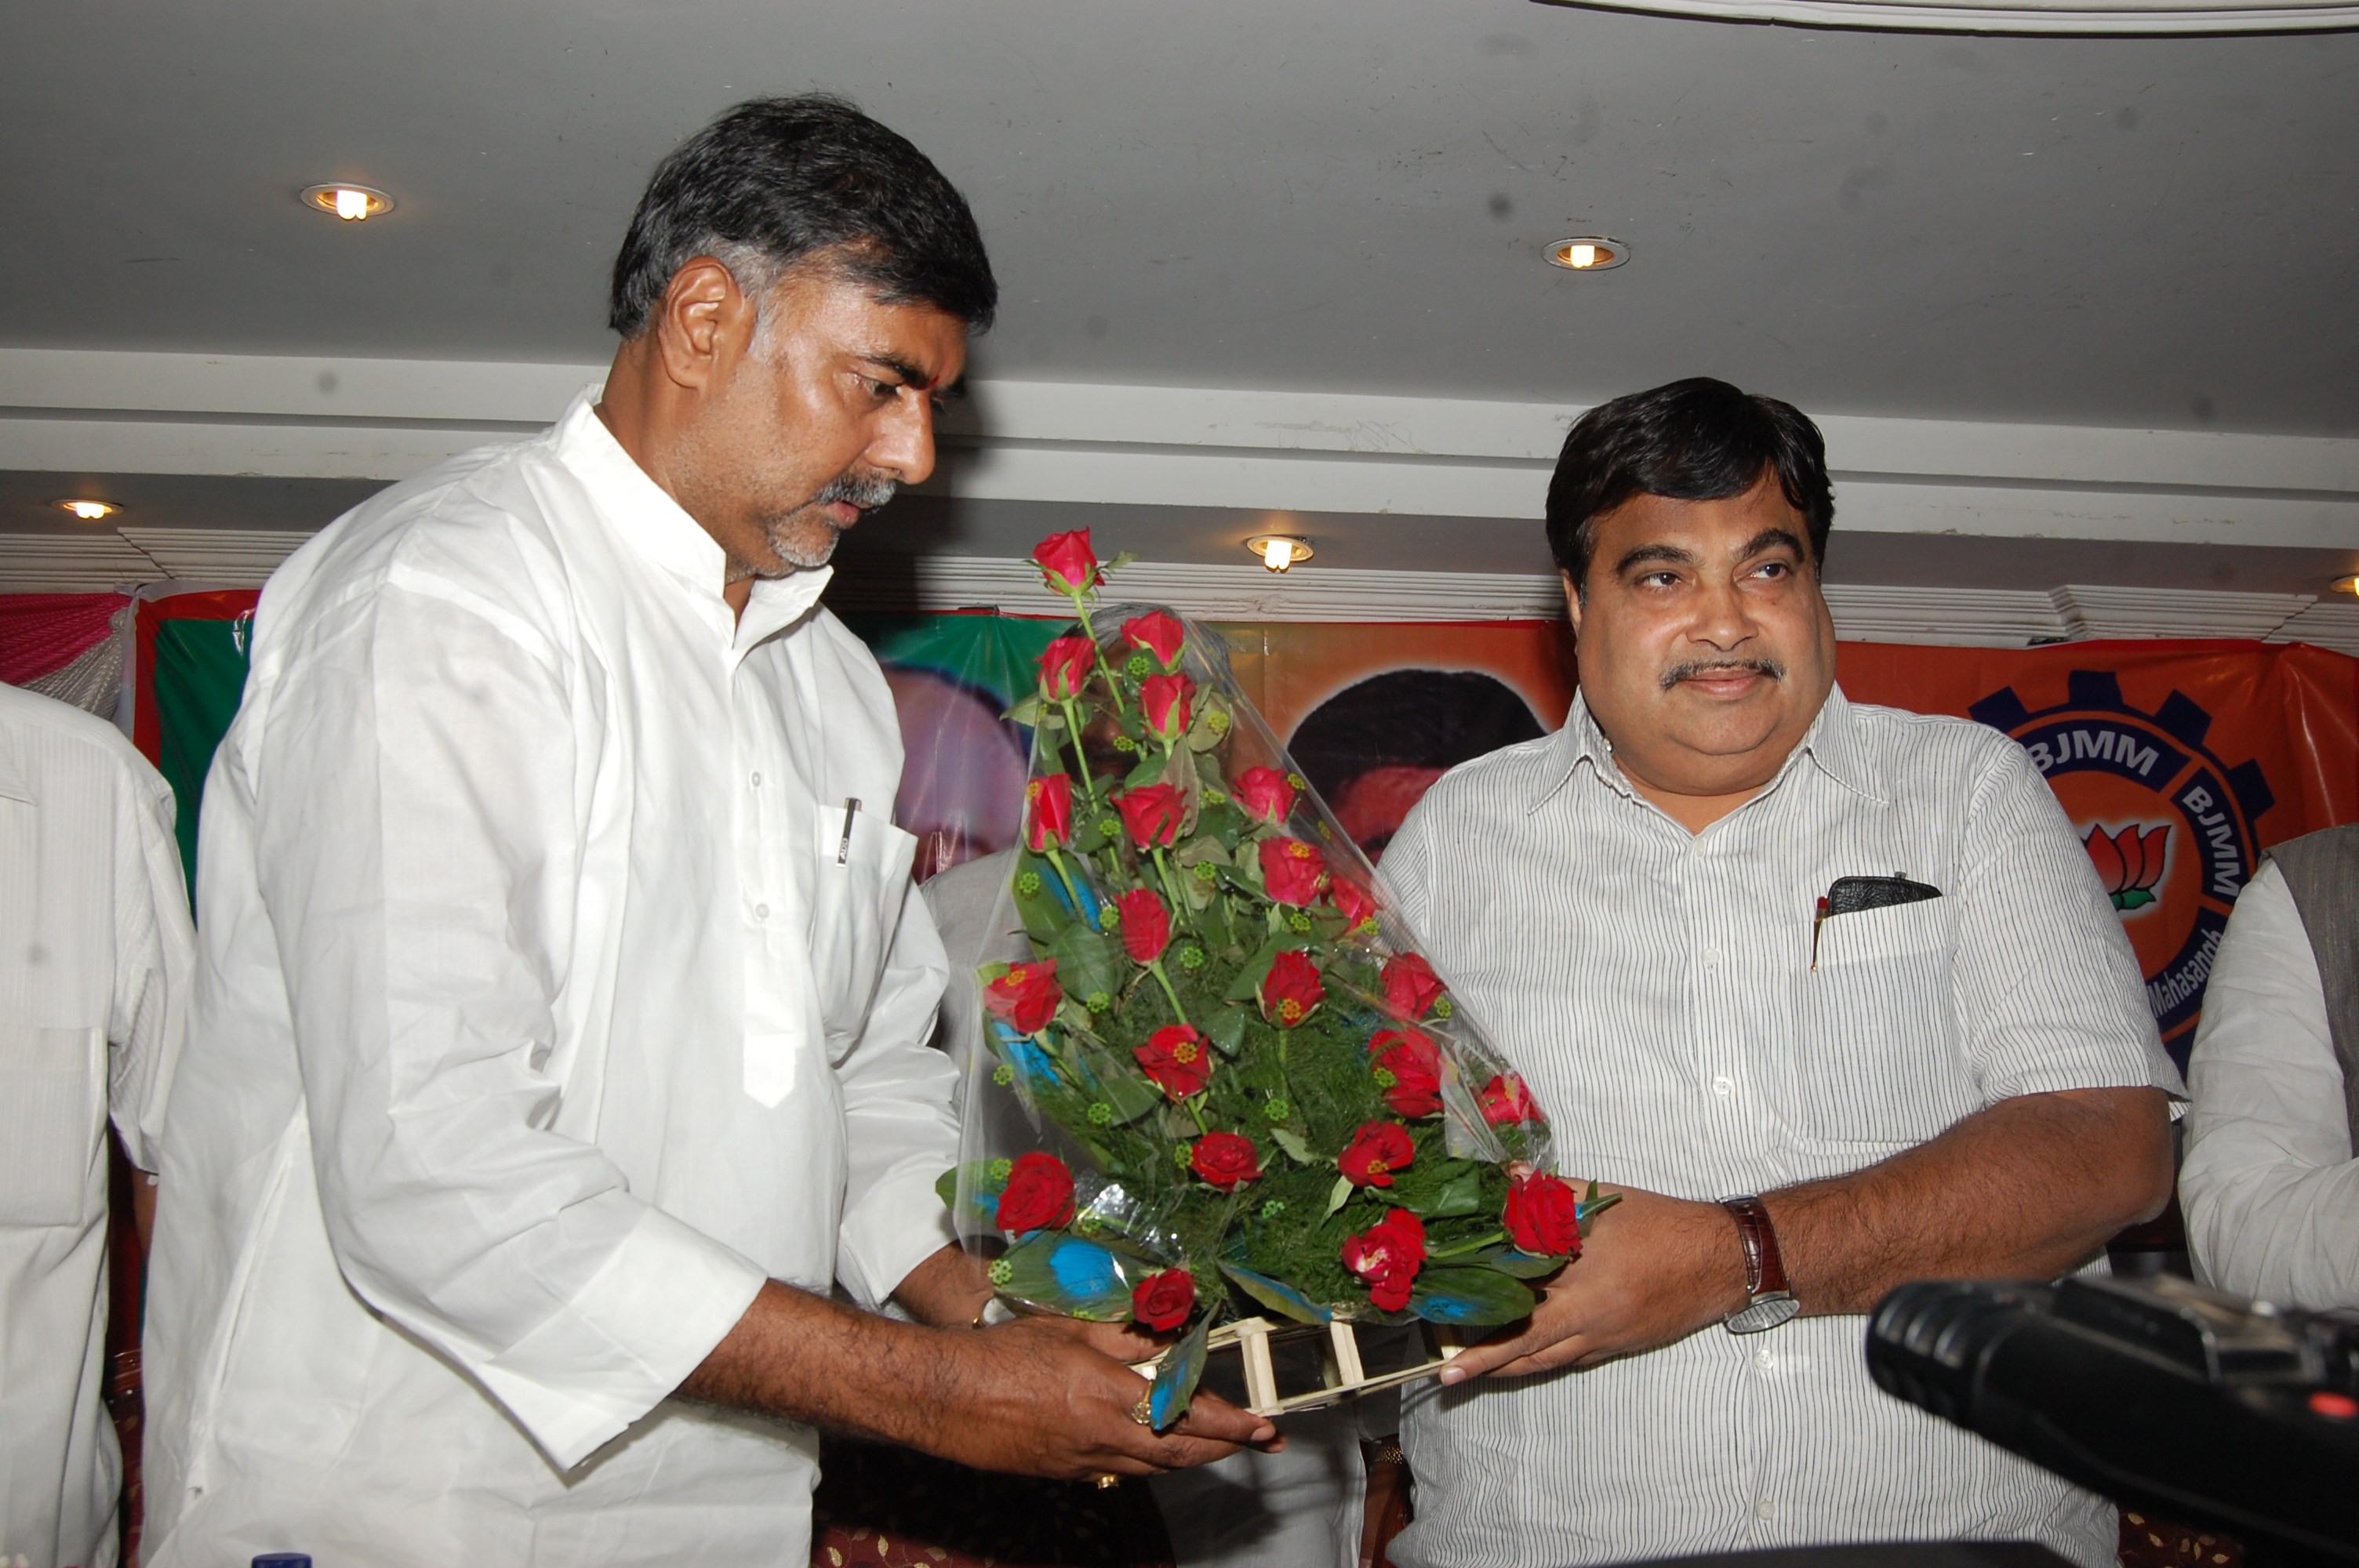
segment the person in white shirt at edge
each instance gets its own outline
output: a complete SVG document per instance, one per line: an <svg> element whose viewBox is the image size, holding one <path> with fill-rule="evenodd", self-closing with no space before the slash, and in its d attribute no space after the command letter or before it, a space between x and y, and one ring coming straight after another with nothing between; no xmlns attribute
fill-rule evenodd
<svg viewBox="0 0 2359 1568"><path fill-rule="evenodd" d="M1369 1480L1362 1443L1388 1441L1398 1429L1398 1398L1391 1390L1368 1398L1287 1418L1288 1444L1281 1453L1243 1452L1205 1466L1169 1473L1151 1482L1179 1568L1366 1568ZM947 950L950 972L936 1040L950 1056L962 1086L984 1046L975 969L987 961L1028 961L1033 956L1007 890L1016 851L1007 849L943 871L924 883L923 893ZM1372 1370L1383 1370L1397 1354L1389 1336L1378 1331L1362 1336ZM1021 1123L1005 1128L1004 1146L1024 1148L1036 1130Z"/></svg>
<svg viewBox="0 0 2359 1568"><path fill-rule="evenodd" d="M2169 1194L2173 1067L2160 1048L2131 950L2065 816L2021 747L1979 724L1850 704L1834 684L1835 635L1819 580L1832 506L1819 430L1791 406L1701 378L1608 402L1574 424L1551 481L1547 522L1577 638L1579 691L1562 730L1455 768L1410 812L1382 872L1460 1000L1525 1074L1554 1128L1560 1168L1623 1194L1526 1325L1503 1331L1404 1403L1419 1517L1392 1548L1400 1564L1565 1565L1878 1538L2033 1538L2093 1568L2114 1558L2114 1510L1977 1438L1875 1391L1864 1367L1861 1315L1898 1282L1929 1276L2047 1276L2100 1260L2107 1237L2159 1211ZM1838 877L1880 878L1867 892L1918 900L1815 917Z"/></svg>
<svg viewBox="0 0 2359 1568"><path fill-rule="evenodd" d="M48 697L0 684L0 1563L27 1562L34 1568L103 1568L116 1562L121 1469L115 1432L102 1408L107 1313L108 1124L111 1119L134 1166L152 1172L184 1030L193 944L168 785L113 725ZM133 1189L144 1243L153 1193L144 1178Z"/></svg>
<svg viewBox="0 0 2359 1568"><path fill-rule="evenodd" d="M991 1288L951 1236L932 1182L956 1157L947 1065L927 1044L945 964L908 875L914 841L887 820L902 756L886 687L869 654L816 602L839 532L933 467L932 420L997 292L966 203L916 147L840 101L808 97L742 104L665 159L616 260L611 322L624 338L608 377L538 438L464 457L384 492L299 550L264 590L245 701L210 774L199 850L201 977L166 1169L151 1314L150 1563L216 1565L277 1549L375 1565L801 1563L819 1422L983 1465L1066 1477L1139 1475L1221 1456L1275 1429L1216 1400L1163 1436L1133 1417L1147 1384L1103 1350L1121 1336L1040 1319L978 1330ZM917 1324L869 1312L893 1298Z"/></svg>
<svg viewBox="0 0 2359 1568"><path fill-rule="evenodd" d="M2359 827L2345 825L2280 844L2239 896L2214 960L2190 1060L2187 1148L2180 1179L2190 1250L2200 1278L2233 1292L2305 1309L2359 1308Z"/></svg>

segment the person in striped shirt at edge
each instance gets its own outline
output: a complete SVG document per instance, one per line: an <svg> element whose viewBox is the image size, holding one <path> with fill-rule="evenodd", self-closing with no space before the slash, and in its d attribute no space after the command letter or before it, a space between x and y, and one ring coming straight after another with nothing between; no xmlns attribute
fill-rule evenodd
<svg viewBox="0 0 2359 1568"><path fill-rule="evenodd" d="M1698 378L1607 402L1572 426L1548 492L1547 524L1577 637L1580 689L1561 730L1452 769L1411 813L1384 859L1386 881L1459 997L1522 1070L1555 1128L1560 1168L1623 1193L1527 1324L1503 1332L1407 1402L1403 1438L1419 1488L1417 1519L1391 1551L1400 1567L1580 1564L1838 1541L2032 1539L2082 1564L2110 1563L2117 1530L2109 1504L1873 1388L1862 1355L1863 1314L1897 1283L1928 1276L2046 1276L2102 1264L2107 1237L2161 1210L2172 1183L2170 1122L2184 1089L2150 1022L2139 969L2086 853L2025 751L1981 724L1850 703L1835 683L1835 634L1820 581L1833 507L1820 430L1793 406Z"/></svg>

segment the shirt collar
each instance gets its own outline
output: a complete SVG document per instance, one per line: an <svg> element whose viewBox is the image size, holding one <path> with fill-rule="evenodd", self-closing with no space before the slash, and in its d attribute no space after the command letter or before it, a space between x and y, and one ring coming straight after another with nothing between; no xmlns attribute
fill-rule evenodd
<svg viewBox="0 0 2359 1568"><path fill-rule="evenodd" d="M1825 702L1797 752L1807 754L1818 770L1836 783L1875 804L1890 806L1893 798L1872 755L1864 744L1852 706L1839 686L1831 687Z"/></svg>
<svg viewBox="0 0 2359 1568"><path fill-rule="evenodd" d="M1839 686L1834 686L1794 753L1782 764L1771 789L1804 757L1832 781L1876 804L1890 804L1888 793L1862 745L1852 708ZM1603 782L1627 798L1636 794L1613 759L1613 747L1597 725L1582 694L1577 691L1564 725L1556 734L1548 766L1526 807L1534 812L1560 791L1585 762Z"/></svg>
<svg viewBox="0 0 2359 1568"><path fill-rule="evenodd" d="M636 551L689 593L709 600L726 617L729 612L721 592L726 578L726 556L713 537L638 466L594 411L603 383L584 388L555 428L557 458L588 484L602 512ZM732 652L740 654L808 614L832 577L831 567L756 580L747 607L730 630Z"/></svg>
<svg viewBox="0 0 2359 1568"><path fill-rule="evenodd" d="M1553 738L1547 766L1526 808L1535 812L1563 787L1584 762L1590 764L1602 781L1626 796L1634 793L1611 759L1611 746L1596 725L1582 693L1577 690L1564 723Z"/></svg>

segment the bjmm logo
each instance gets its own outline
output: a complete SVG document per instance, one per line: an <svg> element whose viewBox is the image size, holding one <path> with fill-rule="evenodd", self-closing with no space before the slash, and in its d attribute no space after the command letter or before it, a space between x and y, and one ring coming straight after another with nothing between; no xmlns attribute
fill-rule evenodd
<svg viewBox="0 0 2359 1568"><path fill-rule="evenodd" d="M2063 705L2034 711L2008 687L1973 705L1972 717L2004 731L2024 745L2080 831L2139 957L2154 1016L2171 1054L2183 1069L2209 975L2233 903L2256 869L2258 845L2254 824L2275 802L2256 761L2227 765L2204 747L2212 716L2176 690L2150 715L2126 704L2113 672L2071 671Z"/></svg>

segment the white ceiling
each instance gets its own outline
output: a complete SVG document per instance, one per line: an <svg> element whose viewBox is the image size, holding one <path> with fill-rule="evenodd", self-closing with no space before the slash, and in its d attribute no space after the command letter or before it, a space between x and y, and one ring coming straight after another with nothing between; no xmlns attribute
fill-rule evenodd
<svg viewBox="0 0 2359 1568"><path fill-rule="evenodd" d="M146 523L307 526L377 468L259 460L243 433L197 458L108 459L170 445L136 423L268 420L336 429L344 407L204 408L184 397L124 397L125 353L253 356L321 386L385 359L574 367L604 358L603 273L648 168L684 134L745 95L822 86L851 94L930 152L974 201L1005 289L1001 324L978 348L977 377L1014 388L1110 384L1133 425L1175 406L1158 389L1213 388L1408 400L1462 422L1514 404L1565 409L1683 374L1713 373L1791 399L1831 424L1948 432L1853 463L1842 528L1865 519L1880 580L1907 581L1919 535L1944 573L2008 589L2151 579L2314 592L2359 549L2359 34L2137 38L1945 37L1712 22L1506 0L909 3L906 0L80 0L0 12L0 348L70 350L114 378L97 404L63 371L16 377L0 411L0 531L55 528L36 498L62 481L141 490ZM1303 507L1300 485L1162 493L1141 461L1098 494L1038 482L976 492L940 539L984 554L1051 506L1103 502L1116 533L1224 537L1265 507L1332 514L1338 564L1390 568L1442 541L1462 570L1533 570L1536 543L1491 505L1376 504L1364 478ZM2099 479L2051 472L2026 503L2010 475L1948 462L1982 422L2047 427L2061 450L2087 439ZM362 226L304 211L293 192L331 177L384 187L401 207ZM1541 244L1582 231L1626 240L1632 265L1585 277L1546 267ZM1067 468L1157 446L1153 428L1098 440L1074 413L1043 437ZM462 399L375 420L425 449L471 422ZM1457 434L1435 449L1451 461L1530 467ZM2279 473L2268 445L2221 435L2315 438ZM1990 534L2023 540L1966 562L1953 546ZM2164 431L2151 465L2123 439Z"/></svg>
<svg viewBox="0 0 2359 1568"><path fill-rule="evenodd" d="M562 362L603 358L603 276L650 165L684 134L745 95L822 86L848 92L924 146L972 197L1003 278L1007 308L977 370L1012 379L1328 389L1586 402L1686 373L1716 373L1821 412L2359 435L2359 34L2159 38L1982 38L1822 30L1639 16L1514 0L1191 0L1181 5L1080 0L82 0L8 6L0 32L0 343ZM336 177L383 186L403 203L386 221L344 226L294 203L297 188ZM1634 264L1589 277L1548 269L1538 247L1569 232L1626 239Z"/></svg>

